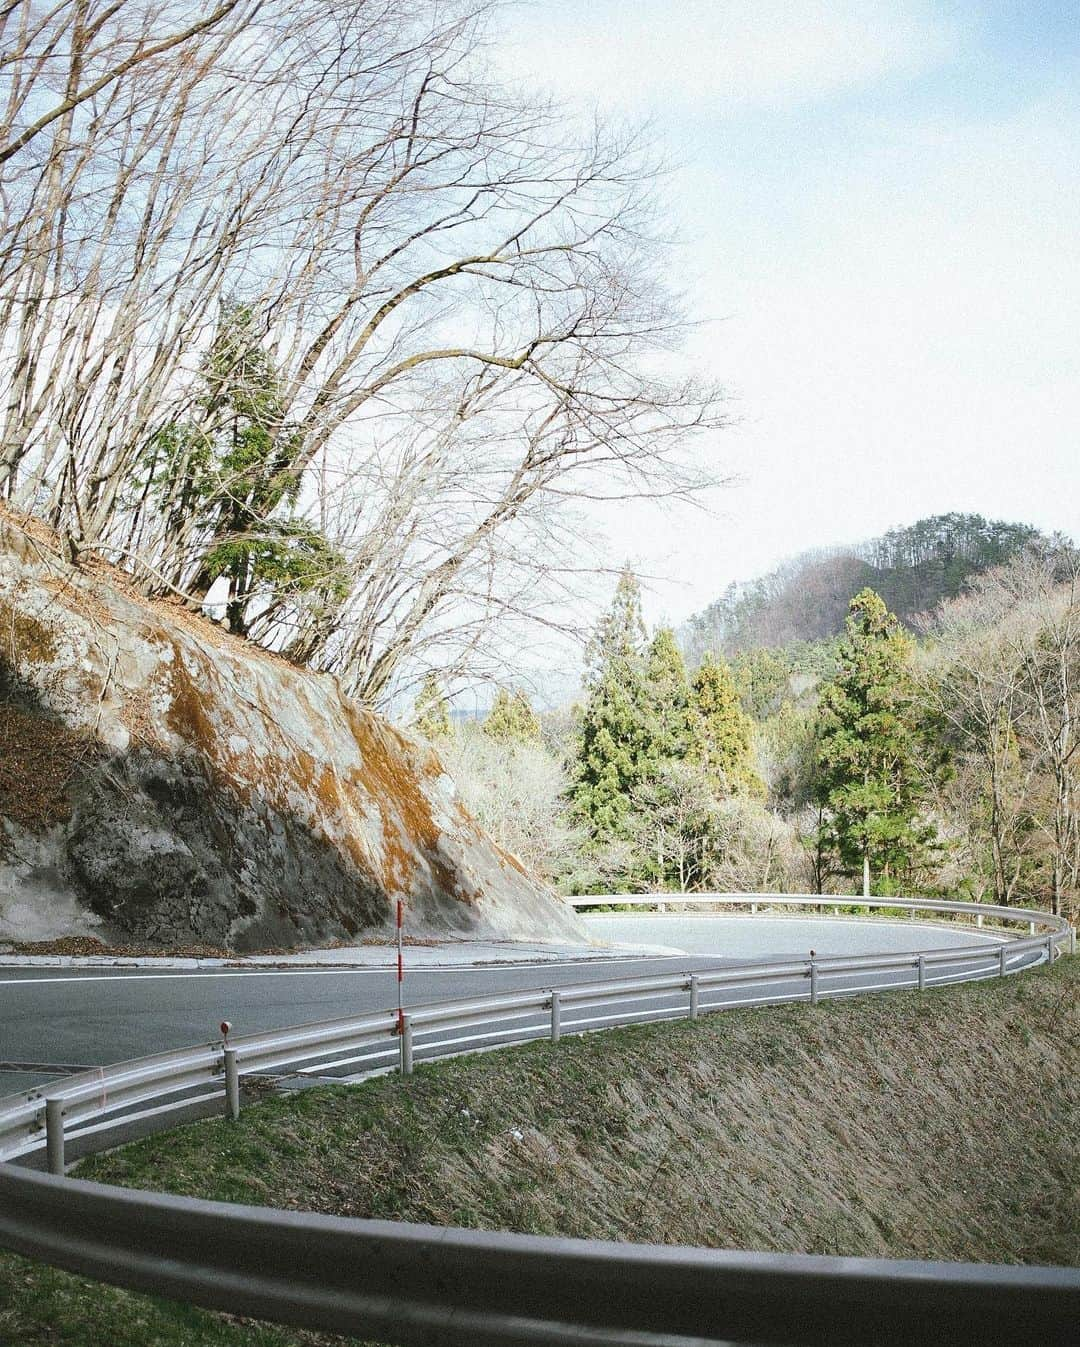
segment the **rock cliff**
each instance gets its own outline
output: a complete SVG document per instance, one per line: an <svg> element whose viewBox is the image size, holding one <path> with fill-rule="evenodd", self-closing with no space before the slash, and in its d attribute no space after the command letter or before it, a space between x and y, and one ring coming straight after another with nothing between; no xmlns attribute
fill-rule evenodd
<svg viewBox="0 0 1080 1347"><path fill-rule="evenodd" d="M345 697L336 682L249 646L179 607L143 599L113 568L63 563L45 532L0 513L0 938L30 940L91 933L112 942L153 942L166 947L197 942L234 948L295 947L389 928L395 898L405 898L409 933L560 940L585 938L570 911L491 841L464 810L435 753Z"/></svg>

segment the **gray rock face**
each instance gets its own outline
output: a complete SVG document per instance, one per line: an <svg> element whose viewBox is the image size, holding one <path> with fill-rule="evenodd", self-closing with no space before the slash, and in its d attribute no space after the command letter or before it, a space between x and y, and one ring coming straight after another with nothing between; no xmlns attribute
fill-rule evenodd
<svg viewBox="0 0 1080 1347"><path fill-rule="evenodd" d="M74 570L47 546L0 513L0 938L29 940L92 932L108 940L169 945L205 943L235 948L290 947L389 929L396 898L405 900L410 933L556 940L585 939L573 913L485 835L461 805L435 754L342 695L334 679L298 668L230 637L202 619L137 596L111 569Z"/></svg>

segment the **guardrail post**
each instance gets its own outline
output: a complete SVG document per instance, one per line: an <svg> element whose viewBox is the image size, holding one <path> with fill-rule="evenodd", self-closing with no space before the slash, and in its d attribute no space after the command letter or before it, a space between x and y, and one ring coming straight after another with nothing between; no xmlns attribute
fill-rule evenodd
<svg viewBox="0 0 1080 1347"><path fill-rule="evenodd" d="M404 1014L401 1018L399 1031L400 1037L399 1051L400 1055L400 1073L405 1076L413 1073L413 1028L410 1017Z"/></svg>
<svg viewBox="0 0 1080 1347"><path fill-rule="evenodd" d="M1075 955L1076 951L1076 930L1070 923L1069 932L1069 951L1070 955Z"/></svg>
<svg viewBox="0 0 1080 1347"><path fill-rule="evenodd" d="M1006 948L1003 942L999 948L999 976L1004 977L1007 971L1006 958Z"/></svg>
<svg viewBox="0 0 1080 1347"><path fill-rule="evenodd" d="M550 1038L553 1043L559 1042L561 1035L561 999L559 991L551 990L551 1019Z"/></svg>
<svg viewBox="0 0 1080 1347"><path fill-rule="evenodd" d="M976 915L975 922L977 928L981 928L983 925L983 917L981 913Z"/></svg>
<svg viewBox="0 0 1080 1347"><path fill-rule="evenodd" d="M815 960L810 960L810 1003L815 1006L818 1002L818 970Z"/></svg>
<svg viewBox="0 0 1080 1347"><path fill-rule="evenodd" d="M924 957L920 955L917 960L918 978L918 990L921 992L926 990L926 969Z"/></svg>
<svg viewBox="0 0 1080 1347"><path fill-rule="evenodd" d="M689 979L689 992L690 996L689 1011L689 1015L692 1020L698 1018L699 1014L699 983L696 975L691 975Z"/></svg>
<svg viewBox="0 0 1080 1347"><path fill-rule="evenodd" d="M233 1121L238 1120L240 1115L240 1104L239 1075L236 1050L227 1046L223 1049L226 1103L226 1117Z"/></svg>
<svg viewBox="0 0 1080 1347"><path fill-rule="evenodd" d="M751 915L756 915L758 910L758 905L755 903L751 903L750 907L751 911Z"/></svg>
<svg viewBox="0 0 1080 1347"><path fill-rule="evenodd" d="M65 1172L65 1147L63 1101L58 1099L47 1099L45 1102L46 1124L47 1156L48 1171L53 1174L63 1176Z"/></svg>
<svg viewBox="0 0 1080 1347"><path fill-rule="evenodd" d="M1036 934L1036 922L1033 920L1029 922L1029 934L1032 936Z"/></svg>
<svg viewBox="0 0 1080 1347"><path fill-rule="evenodd" d="M1047 934L1046 939L1047 962L1052 965L1055 953L1052 935Z"/></svg>

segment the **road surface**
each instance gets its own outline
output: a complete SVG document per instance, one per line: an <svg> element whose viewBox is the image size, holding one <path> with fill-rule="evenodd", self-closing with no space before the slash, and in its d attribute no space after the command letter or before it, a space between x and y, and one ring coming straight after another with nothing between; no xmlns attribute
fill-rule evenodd
<svg viewBox="0 0 1080 1347"><path fill-rule="evenodd" d="M0 1096L41 1083L54 1073L32 1069L51 1066L60 1070L100 1065L218 1038L219 1021L228 1019L239 1034L388 1008L396 1004L396 975L392 969L253 969L156 971L152 969L4 968L0 970ZM673 959L636 957L624 960L583 961L579 964L491 965L408 971L405 996L410 1005L453 998L671 971ZM720 961L682 956L673 962L690 969L716 965Z"/></svg>
<svg viewBox="0 0 1080 1347"><path fill-rule="evenodd" d="M37 968L0 969L0 1096L47 1083L72 1071L216 1039L220 1020L228 1019L238 1035L387 1008L397 1003L393 969L232 969L190 970ZM405 1001L409 1007L446 999L731 966L745 961L681 955L557 964L495 965L414 970L407 973ZM783 984L757 987L747 985L711 990L702 1002L702 1010L723 1004L806 998L807 980L798 976ZM603 1007L568 1007L563 1022L564 1033L642 1018L642 999L631 1002L606 1002ZM547 1019L537 1014L520 1016L512 1028L480 1023L453 1042L460 1049L490 1046L521 1031L538 1036L546 1032ZM913 984L913 970L855 974L829 978L828 992L865 990ZM388 1063L369 1057L321 1063L314 1069L317 1074L347 1075ZM647 1012L656 1019L687 1014L684 995L665 993L654 998ZM446 1047L446 1031L432 1030L417 1036L417 1060L437 1042ZM930 980L947 975L943 967Z"/></svg>

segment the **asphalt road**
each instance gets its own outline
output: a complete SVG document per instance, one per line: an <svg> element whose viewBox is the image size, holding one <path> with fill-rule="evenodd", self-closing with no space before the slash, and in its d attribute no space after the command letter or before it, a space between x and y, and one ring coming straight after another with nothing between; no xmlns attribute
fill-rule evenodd
<svg viewBox="0 0 1080 1347"><path fill-rule="evenodd" d="M395 972L385 969L272 970L268 969L204 970L0 968L0 1096L60 1079L66 1072L217 1039L220 1020L229 1019L236 1035L389 1008L396 1003ZM744 961L679 955L560 964L512 965L413 970L406 977L406 1006L416 1006L440 1000L728 966ZM642 1018L643 1008L658 1019L687 1014L686 995L663 993L644 1008L642 1000L605 1002L603 1006L566 1006L564 1033ZM702 1010L726 1004L806 998L807 979L793 977L789 983L712 989L702 1001ZM451 1045L459 1050L490 1046L511 1035L547 1033L547 1019L541 1014L520 1015L509 1032L504 1021L458 1031ZM856 973L828 979L829 992L866 990L912 984L912 971ZM393 1058L393 1048L378 1053L316 1065L313 1072L347 1075L384 1064L381 1057ZM431 1030L417 1035L416 1054L419 1061L437 1045L445 1051L448 1031Z"/></svg>
<svg viewBox="0 0 1080 1347"><path fill-rule="evenodd" d="M96 1066L218 1038L219 1021L230 1020L236 1035L387 1008L396 1004L396 977L391 969L237 970L70 969L41 967L0 969L0 1095L45 1082L52 1073L30 1069L47 1065L62 1068ZM717 966L725 961L688 956L583 962L579 964L497 965L409 971L404 985L408 1004L652 973Z"/></svg>

